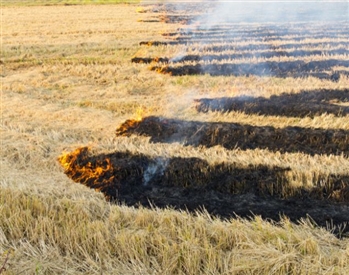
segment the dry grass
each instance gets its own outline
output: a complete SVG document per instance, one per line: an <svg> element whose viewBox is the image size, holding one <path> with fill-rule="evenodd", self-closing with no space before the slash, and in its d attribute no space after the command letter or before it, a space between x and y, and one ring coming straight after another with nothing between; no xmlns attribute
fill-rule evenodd
<svg viewBox="0 0 349 275"><path fill-rule="evenodd" d="M173 77L149 71L148 66L129 62L134 55L155 56L162 54L173 56L184 49L179 46L151 47L138 46L140 41L164 39L162 33L175 31L180 24L142 23L136 19L150 19L150 13L136 13L136 5L97 6L2 7L1 131L0 228L0 268L9 250L9 259L3 274L349 274L349 243L347 238L340 240L324 229L318 228L305 221L299 225L292 224L286 218L278 225L256 218L252 221L237 219L223 221L202 213L195 215L168 209L136 209L106 203L102 195L70 181L64 174L56 158L64 151L71 151L80 146L89 145L95 153L122 151L138 152L152 156L196 156L212 163L235 162L245 165L252 164L273 165L292 168L295 185L303 178L308 185L314 173L343 175L348 173L349 161L347 157L319 155L311 156L299 153L280 154L264 150L227 150L220 147L206 148L183 147L179 144L151 144L145 137L115 138L115 128L125 120L136 116L139 109L143 109L143 115L157 115L187 120L232 122L262 126L286 127L290 126L344 129L349 130L348 118L325 114L312 118L248 115L240 112L199 114L190 105L195 98L247 95L268 97L285 93L298 93L304 90L329 89L337 90L348 88L348 78L342 78L337 82L310 77L301 79L268 77L200 76L187 76Z"/></svg>
<svg viewBox="0 0 349 275"><path fill-rule="evenodd" d="M132 3L135 4L141 2L137 0L45 0L47 1L39 0L2 0L1 4L4 6L16 6L14 7L21 6L58 6L63 5L67 6L72 5L81 5L102 4L117 4L124 3L122 4L130 3L128 4Z"/></svg>
<svg viewBox="0 0 349 275"><path fill-rule="evenodd" d="M211 218L208 214L200 213L194 216L183 212L176 212L172 210L149 210L110 205L97 196L84 191L80 196L56 194L28 194L22 191L3 187L0 199L2 207L0 243L2 247L13 251L8 274L17 274L21 271L25 274L102 274L195 274L199 273L206 274L236 273L241 274L325 274L345 274L348 270L348 254L349 244L347 240L338 240L330 233L322 229L315 228L307 222L297 226L285 219L277 226L257 218L253 222L237 219L222 221Z"/></svg>

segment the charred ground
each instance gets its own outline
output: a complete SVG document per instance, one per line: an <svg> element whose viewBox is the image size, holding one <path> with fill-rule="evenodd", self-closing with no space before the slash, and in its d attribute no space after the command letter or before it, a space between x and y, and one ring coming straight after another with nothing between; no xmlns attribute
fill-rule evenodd
<svg viewBox="0 0 349 275"><path fill-rule="evenodd" d="M140 121L128 120L116 130L116 136L130 136L133 134L150 137L150 142L165 142L169 143L176 142L182 143L186 145L211 147L219 145L225 148L230 149L239 148L243 150L252 149L266 149L277 152L301 152L312 155L320 154L349 155L349 149L348 145L349 139L349 132L344 130L339 130L331 129L327 130L296 127L277 128L270 126L256 126L233 123L187 121L157 117L147 117Z"/></svg>
<svg viewBox="0 0 349 275"><path fill-rule="evenodd" d="M339 226L347 221L349 194L349 176L342 176L330 175L322 178L318 178L312 189L294 188L288 184L286 174L289 170L288 168L257 166L244 167L238 164L234 165L224 163L213 166L198 158L153 158L140 154L132 154L128 152L118 152L107 154L91 155L86 147L60 157L60 162L64 165L66 174L75 181L102 192L108 200L122 202L128 205L136 205L166 207L170 206L179 209L194 211L205 209L213 215L223 218L230 218L236 215L249 218L253 215L260 215L264 218L278 221L282 215L287 215L292 221L296 222L300 219L309 216L318 224L324 226L332 225Z"/></svg>
<svg viewBox="0 0 349 275"><path fill-rule="evenodd" d="M313 117L325 114L332 114L336 116L345 116L349 114L349 107L338 105L338 103L344 103L349 102L349 90L345 89L341 90L332 90L325 89L321 90L303 91L296 94L283 94L279 96L271 96L270 98L258 97L249 97L245 96L235 97L213 98L203 98L195 100L195 107L198 112L203 112L205 113L210 111L223 112L239 111L249 114L255 114L276 116L299 117Z"/></svg>

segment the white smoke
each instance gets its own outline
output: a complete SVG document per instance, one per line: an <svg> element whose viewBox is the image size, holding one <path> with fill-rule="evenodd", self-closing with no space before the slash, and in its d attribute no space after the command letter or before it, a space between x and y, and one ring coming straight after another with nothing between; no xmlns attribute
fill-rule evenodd
<svg viewBox="0 0 349 275"><path fill-rule="evenodd" d="M150 181L156 176L162 176L168 164L168 159L163 158L159 157L160 158L156 158L154 163L150 163L146 169L143 174L143 183L146 187Z"/></svg>

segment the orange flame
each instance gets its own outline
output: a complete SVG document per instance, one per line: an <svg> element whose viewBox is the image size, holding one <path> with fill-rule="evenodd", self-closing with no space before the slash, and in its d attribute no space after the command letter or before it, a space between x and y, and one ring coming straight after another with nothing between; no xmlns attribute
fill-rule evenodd
<svg viewBox="0 0 349 275"><path fill-rule="evenodd" d="M140 108L137 108L135 115L135 120L137 121L141 121L144 115L145 111L142 107L138 107Z"/></svg>
<svg viewBox="0 0 349 275"><path fill-rule="evenodd" d="M102 190L109 187L115 188L114 175L113 173L114 169L112 164L109 158L101 159L103 160L96 159L91 162L92 159L89 155L89 147L81 147L70 153L64 152L60 157L59 155L58 160L64 169L65 174L69 176L74 181L95 189L99 191L104 191Z"/></svg>
<svg viewBox="0 0 349 275"><path fill-rule="evenodd" d="M116 136L130 136L132 131L129 130L137 127L139 127L138 126L142 120L128 119L130 120L127 120L116 129Z"/></svg>

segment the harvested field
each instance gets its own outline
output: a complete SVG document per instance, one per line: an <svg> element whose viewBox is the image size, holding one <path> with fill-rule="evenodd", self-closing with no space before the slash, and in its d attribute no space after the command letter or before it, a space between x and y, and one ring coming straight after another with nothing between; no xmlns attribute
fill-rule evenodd
<svg viewBox="0 0 349 275"><path fill-rule="evenodd" d="M325 130L321 129L314 129L295 127L276 128L272 127L259 127L248 125L233 123L207 123L196 121L187 121L163 118L159 117L146 117L140 121L128 120L116 129L116 136L129 136L133 134L146 136L150 137L150 142L178 142L186 145L212 147L218 145L228 149L234 149L239 148L243 150L260 148L282 153L289 152L300 152L312 155L319 154L345 155L349 156L349 131L329 129Z"/></svg>
<svg viewBox="0 0 349 275"><path fill-rule="evenodd" d="M113 1L40 0L24 1L3 0L2 5L1 83L0 222L0 275L25 274L187 274L349 274L349 151L348 91L349 87L348 28L348 3L237 3L229 1L159 3L117 4Z"/></svg>

